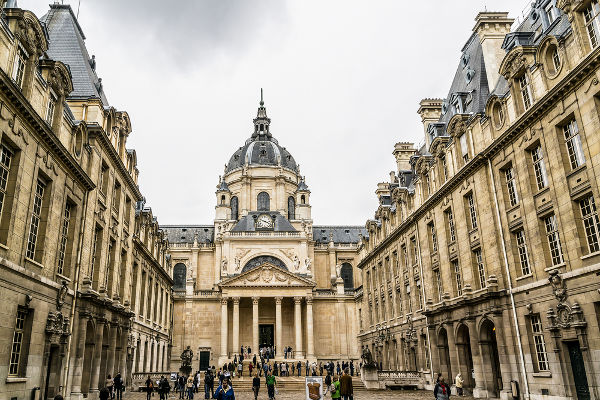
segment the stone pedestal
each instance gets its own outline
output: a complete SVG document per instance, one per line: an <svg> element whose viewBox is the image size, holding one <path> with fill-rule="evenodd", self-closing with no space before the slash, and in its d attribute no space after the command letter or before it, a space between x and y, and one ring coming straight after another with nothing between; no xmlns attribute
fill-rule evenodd
<svg viewBox="0 0 600 400"><path fill-rule="evenodd" d="M380 389L378 377L378 372L376 366L369 366L363 365L361 369L361 379L366 389Z"/></svg>
<svg viewBox="0 0 600 400"><path fill-rule="evenodd" d="M342 278L340 277L338 277L335 281L335 285L337 294L342 295L345 293L344 288L344 282Z"/></svg>

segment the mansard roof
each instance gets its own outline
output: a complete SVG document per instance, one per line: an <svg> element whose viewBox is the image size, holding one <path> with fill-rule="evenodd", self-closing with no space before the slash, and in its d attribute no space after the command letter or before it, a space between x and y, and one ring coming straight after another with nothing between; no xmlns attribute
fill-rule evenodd
<svg viewBox="0 0 600 400"><path fill-rule="evenodd" d="M367 238L368 233L365 227L361 226L323 226L313 225L313 240L318 243L328 243L332 239L334 243L357 243L360 241L359 234Z"/></svg>
<svg viewBox="0 0 600 400"><path fill-rule="evenodd" d="M268 214L274 219L274 231L285 232L293 232L297 231L286 218L276 211L254 211L247 213L249 214L241 218L231 231L234 232L240 232L244 231L249 232L256 231L255 226L255 216L258 217L259 215Z"/></svg>
<svg viewBox="0 0 600 400"><path fill-rule="evenodd" d="M161 225L160 228L164 231L169 243L193 243L196 235L198 243L214 243L214 226L210 225Z"/></svg>
<svg viewBox="0 0 600 400"><path fill-rule="evenodd" d="M105 107L109 105L102 88L101 81L97 76L95 70L95 62L90 57L85 44L85 36L70 6L59 4L51 4L49 12L40 19L45 25L49 36L49 46L47 53L50 58L62 62L68 66L72 76L73 90L67 98L74 99L85 99L96 98L100 99Z"/></svg>

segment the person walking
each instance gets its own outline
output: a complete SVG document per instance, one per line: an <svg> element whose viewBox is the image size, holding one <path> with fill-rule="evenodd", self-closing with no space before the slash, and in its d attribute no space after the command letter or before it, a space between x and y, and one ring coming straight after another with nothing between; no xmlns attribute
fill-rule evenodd
<svg viewBox="0 0 600 400"><path fill-rule="evenodd" d="M238 364L237 368L238 370L238 377L240 378L242 377L243 367L242 361L241 360Z"/></svg>
<svg viewBox="0 0 600 400"><path fill-rule="evenodd" d="M124 388L124 383L121 376L120 372L118 372L115 376L113 380L113 384L114 390L116 396L116 400L122 400L122 395Z"/></svg>
<svg viewBox="0 0 600 400"><path fill-rule="evenodd" d="M333 382L331 395L332 399L340 399L341 397L340 388L340 384L339 380L337 376L336 375L333 379Z"/></svg>
<svg viewBox="0 0 600 400"><path fill-rule="evenodd" d="M235 400L235 395L228 376L225 376L221 384L214 393L213 398L219 400Z"/></svg>
<svg viewBox="0 0 600 400"><path fill-rule="evenodd" d="M179 399L184 399L185 387L185 378L183 375L179 375L178 378L178 385L179 395Z"/></svg>
<svg viewBox="0 0 600 400"><path fill-rule="evenodd" d="M256 373L253 379L252 388L254 396L254 399L257 400L260 387L260 379L258 375L258 373Z"/></svg>
<svg viewBox="0 0 600 400"><path fill-rule="evenodd" d="M269 371L269 372L266 378L266 382L269 400L274 400L275 398L275 393L276 379L274 375Z"/></svg>
<svg viewBox="0 0 600 400"><path fill-rule="evenodd" d="M325 396L329 390L330 391L332 383L332 377L330 373L329 369L327 369L327 374L324 380L325 384Z"/></svg>
<svg viewBox="0 0 600 400"><path fill-rule="evenodd" d="M298 361L297 364L297 374L299 378L301 375L302 364L301 361Z"/></svg>
<svg viewBox="0 0 600 400"><path fill-rule="evenodd" d="M168 381L163 374L160 379L158 388L160 399L161 400L166 400L168 399L168 395L170 391L171 387Z"/></svg>
<svg viewBox="0 0 600 400"><path fill-rule="evenodd" d="M147 380L145 381L146 397L147 400L150 400L153 392L153 383L150 377L148 376Z"/></svg>
<svg viewBox="0 0 600 400"><path fill-rule="evenodd" d="M343 374L341 378L340 379L340 393L343 398L343 400L348 400L353 399L353 385L352 378L349 374L349 368L345 369Z"/></svg>
<svg viewBox="0 0 600 400"><path fill-rule="evenodd" d="M192 375L188 376L186 385L187 391L187 399L189 400L193 400L194 396L194 379Z"/></svg>
<svg viewBox="0 0 600 400"><path fill-rule="evenodd" d="M210 386L210 382L212 374L210 369L206 371L205 370L204 383L204 397L205 399L209 399Z"/></svg>
<svg viewBox="0 0 600 400"><path fill-rule="evenodd" d="M111 394L110 393L109 389L105 386L106 387L101 388L99 392L99 400L107 400L109 399Z"/></svg>
<svg viewBox="0 0 600 400"><path fill-rule="evenodd" d="M113 386L114 383L112 378L111 377L110 373L107 377L106 381L106 385L105 385L109 392L111 400L112 399L114 399Z"/></svg>
<svg viewBox="0 0 600 400"><path fill-rule="evenodd" d="M463 388L464 379L462 377L460 372L456 375L455 380L455 384L458 396L464 397Z"/></svg>
<svg viewBox="0 0 600 400"><path fill-rule="evenodd" d="M445 382L443 376L440 375L438 378L438 382L437 382L433 392L435 400L449 400L450 394L450 388Z"/></svg>
<svg viewBox="0 0 600 400"><path fill-rule="evenodd" d="M351 359L349 367L350 369L350 376L354 376L354 370L355 368L352 360Z"/></svg>

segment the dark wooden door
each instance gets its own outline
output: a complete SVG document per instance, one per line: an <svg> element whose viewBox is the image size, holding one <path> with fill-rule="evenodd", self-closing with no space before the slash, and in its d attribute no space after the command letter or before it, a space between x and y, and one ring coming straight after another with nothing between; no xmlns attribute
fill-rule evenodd
<svg viewBox="0 0 600 400"><path fill-rule="evenodd" d="M590 395L582 353L578 341L574 341L567 343L571 364L575 386L575 388L578 400L590 400Z"/></svg>
<svg viewBox="0 0 600 400"><path fill-rule="evenodd" d="M272 324L267 324L269 325L259 325L259 346L262 347L269 346L273 346L274 344L274 328Z"/></svg>
<svg viewBox="0 0 600 400"><path fill-rule="evenodd" d="M209 367L210 356L210 352L208 351L200 351L199 358L199 369L200 371L204 371L208 369Z"/></svg>

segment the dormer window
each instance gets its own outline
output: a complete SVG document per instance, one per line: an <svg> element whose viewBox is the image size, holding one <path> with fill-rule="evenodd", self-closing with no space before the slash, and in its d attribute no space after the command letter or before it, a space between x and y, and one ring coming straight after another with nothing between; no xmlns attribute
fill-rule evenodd
<svg viewBox="0 0 600 400"><path fill-rule="evenodd" d="M598 0L592 0L588 7L584 10L584 16L586 28L589 36L591 47L593 48L597 47L600 36L600 5Z"/></svg>
<svg viewBox="0 0 600 400"><path fill-rule="evenodd" d="M530 108L532 104L532 100L530 83L526 73L523 73L517 80L523 103L524 111Z"/></svg>
<svg viewBox="0 0 600 400"><path fill-rule="evenodd" d="M467 137L466 133L464 133L460 136L459 140L463 162L466 164L469 160L469 154L468 150Z"/></svg>
<svg viewBox="0 0 600 400"><path fill-rule="evenodd" d="M50 92L46 110L46 117L45 119L48 124L48 125L52 126L55 110L57 101L57 97L51 89Z"/></svg>
<svg viewBox="0 0 600 400"><path fill-rule="evenodd" d="M29 57L27 53L23 47L19 44L15 58L13 68L12 78L18 86L22 88L24 77L26 61Z"/></svg>
<svg viewBox="0 0 600 400"><path fill-rule="evenodd" d="M545 12L547 17L548 23L548 25L551 25L558 17L558 11L551 1L545 8Z"/></svg>

